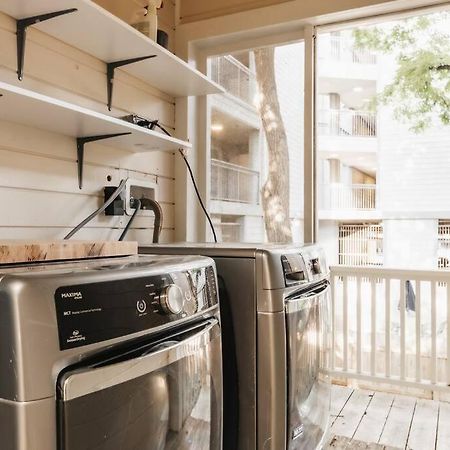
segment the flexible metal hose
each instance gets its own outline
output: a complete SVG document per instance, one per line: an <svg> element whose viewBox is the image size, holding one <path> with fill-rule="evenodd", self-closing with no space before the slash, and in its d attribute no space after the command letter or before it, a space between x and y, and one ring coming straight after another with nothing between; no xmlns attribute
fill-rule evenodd
<svg viewBox="0 0 450 450"><path fill-rule="evenodd" d="M144 198L140 198L142 209L148 209L154 212L155 216L153 236L153 243L159 243L159 240L162 229L163 223L163 212L160 204L156 200Z"/></svg>
<svg viewBox="0 0 450 450"><path fill-rule="evenodd" d="M120 183L117 189L113 193L109 199L98 209L81 222L71 231L64 237L64 240L68 240L76 233L99 214L106 210L107 207L122 193L126 186L127 179L123 179Z"/></svg>

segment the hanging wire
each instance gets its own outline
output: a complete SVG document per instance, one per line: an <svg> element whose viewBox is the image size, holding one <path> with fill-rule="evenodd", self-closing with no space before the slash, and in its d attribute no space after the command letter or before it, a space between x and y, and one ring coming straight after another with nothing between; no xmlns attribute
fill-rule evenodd
<svg viewBox="0 0 450 450"><path fill-rule="evenodd" d="M133 213L126 226L119 238L119 241L123 241L123 240L127 234L134 220L138 213L141 208L141 201L135 198L134 202L135 210Z"/></svg>

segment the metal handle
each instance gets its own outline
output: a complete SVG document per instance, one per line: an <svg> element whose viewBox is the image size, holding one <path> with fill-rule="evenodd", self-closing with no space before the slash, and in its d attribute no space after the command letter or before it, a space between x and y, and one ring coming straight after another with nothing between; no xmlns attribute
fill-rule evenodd
<svg viewBox="0 0 450 450"><path fill-rule="evenodd" d="M159 349L139 357L124 361L119 363L97 368L86 368L68 375L64 381L62 386L63 394L63 400L66 401L97 392L116 385L132 380L160 369L186 357L197 354L199 350L205 347L216 338L220 336L220 328L216 319L207 322L209 323L204 329L182 341L164 348L158 347Z"/></svg>
<svg viewBox="0 0 450 450"><path fill-rule="evenodd" d="M293 313L309 307L310 307L316 298L322 296L327 293L330 288L330 284L327 280L327 282L310 291L303 292L302 294L296 295L295 294L290 297L286 299L285 304L286 313Z"/></svg>

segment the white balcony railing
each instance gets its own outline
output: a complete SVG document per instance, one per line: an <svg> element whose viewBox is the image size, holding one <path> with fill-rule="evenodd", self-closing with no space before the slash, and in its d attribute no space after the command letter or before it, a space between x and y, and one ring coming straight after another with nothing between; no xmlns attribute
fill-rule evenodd
<svg viewBox="0 0 450 450"><path fill-rule="evenodd" d="M450 271L434 270L404 270L380 268L365 268L345 266L333 266L331 270L332 298L332 340L331 371L333 376L368 380L380 383L394 384L433 390L447 389L450 384L450 281Z"/></svg>
<svg viewBox="0 0 450 450"><path fill-rule="evenodd" d="M250 69L235 58L229 55L211 58L211 78L225 89L229 93L249 104L253 105L256 87L256 75Z"/></svg>
<svg viewBox="0 0 450 450"><path fill-rule="evenodd" d="M339 224L339 264L343 265L362 266L379 266L383 265L383 225L378 223L370 224Z"/></svg>
<svg viewBox="0 0 450 450"><path fill-rule="evenodd" d="M359 184L347 185L339 183L333 183L331 184L325 184L320 186L320 208L324 210L374 210L376 207L376 184Z"/></svg>
<svg viewBox="0 0 450 450"><path fill-rule="evenodd" d="M450 222L446 220L447 221L440 221L438 227L438 268L450 268Z"/></svg>
<svg viewBox="0 0 450 450"><path fill-rule="evenodd" d="M374 65L377 61L376 55L369 50L357 48L354 43L354 40L350 38L337 35L324 35L319 40L319 49L318 54L320 59L330 59L343 62L359 64L365 64Z"/></svg>
<svg viewBox="0 0 450 450"><path fill-rule="evenodd" d="M241 226L239 223L231 222L220 222L217 226L220 230L221 242L240 242L241 240L240 236Z"/></svg>
<svg viewBox="0 0 450 450"><path fill-rule="evenodd" d="M259 172L234 164L214 159L211 159L211 199L222 201L237 202L258 205L260 200L259 192L260 176Z"/></svg>
<svg viewBox="0 0 450 450"><path fill-rule="evenodd" d="M365 137L376 137L377 133L377 120L376 113L372 112L351 110L340 110L326 109L324 110L319 110L318 113L317 130L319 135L330 136L342 136Z"/></svg>

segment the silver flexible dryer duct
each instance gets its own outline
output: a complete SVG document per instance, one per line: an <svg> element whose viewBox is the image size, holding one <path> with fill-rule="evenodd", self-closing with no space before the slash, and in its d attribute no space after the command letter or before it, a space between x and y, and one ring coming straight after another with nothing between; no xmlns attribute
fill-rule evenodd
<svg viewBox="0 0 450 450"><path fill-rule="evenodd" d="M163 223L163 212L160 204L156 200L144 198L140 199L142 209L148 209L154 212L155 218L154 224L153 239L153 243L159 243L159 240L162 229Z"/></svg>

